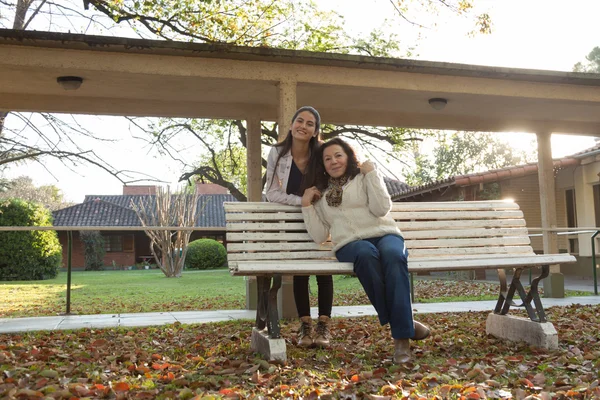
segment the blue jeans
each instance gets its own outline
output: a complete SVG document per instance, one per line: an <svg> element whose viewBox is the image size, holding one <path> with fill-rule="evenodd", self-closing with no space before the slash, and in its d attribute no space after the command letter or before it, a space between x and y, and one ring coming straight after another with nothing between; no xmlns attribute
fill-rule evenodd
<svg viewBox="0 0 600 400"><path fill-rule="evenodd" d="M412 338L414 335L414 328L410 295L410 285L407 264L408 251L401 236L389 234L384 236L350 242L336 252L337 259L341 262L353 262L354 270L368 297L377 312L381 326L390 323L393 339Z"/></svg>

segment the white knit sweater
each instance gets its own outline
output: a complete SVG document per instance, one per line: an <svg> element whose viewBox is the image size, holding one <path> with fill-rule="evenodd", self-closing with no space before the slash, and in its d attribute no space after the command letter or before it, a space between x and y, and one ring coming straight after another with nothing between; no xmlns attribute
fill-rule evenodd
<svg viewBox="0 0 600 400"><path fill-rule="evenodd" d="M402 235L395 222L388 214L391 209L392 203L384 182L376 169L364 175L359 174L345 185L343 189L342 204L338 207L330 207L325 199L326 191L321 199L313 205L302 208L303 215L307 230L312 239L318 243L324 242L331 236L335 251L352 241L363 239L383 236L387 234L393 234Z"/></svg>

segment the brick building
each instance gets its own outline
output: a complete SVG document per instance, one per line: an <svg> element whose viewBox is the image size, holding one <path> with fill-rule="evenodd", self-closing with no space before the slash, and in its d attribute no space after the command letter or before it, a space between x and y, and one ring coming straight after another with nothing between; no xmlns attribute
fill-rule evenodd
<svg viewBox="0 0 600 400"><path fill-rule="evenodd" d="M105 237L105 246L106 254L103 261L105 266L115 265L119 267L130 266L151 258L150 241L144 231L117 230L121 227L139 227L141 223L131 205L141 203L152 204L156 193L156 186L123 186L123 195L87 195L82 203L53 212L54 226L90 226L102 228L111 228L100 232ZM225 242L225 218L222 203L228 201L237 201L225 189L217 185L207 184L198 184L198 196L196 227L204 229L192 233L190 240L206 237ZM79 231L74 231L72 247L72 267L79 268L84 266L84 248ZM58 234L63 250L63 265L67 263L67 233L59 230Z"/></svg>
<svg viewBox="0 0 600 400"><path fill-rule="evenodd" d="M86 195L83 203L53 212L54 226L87 226L112 228L101 232L105 239L106 254L104 258L104 265L129 266L139 263L151 257L149 237L142 231L130 231L114 229L120 227L134 227L141 226L139 219L132 208L132 204L151 203L156 193L156 186L134 185L136 186L123 186L123 195ZM220 241L226 245L225 230L225 218L223 202L237 200L224 188L215 184L205 184L197 183L196 190L198 195L197 216L196 226L204 229L192 233L190 240L207 237ZM72 267L79 268L84 267L84 248L79 231L74 231L72 247ZM388 191L392 196L410 188L404 183L396 180L384 178ZM58 234L63 250L63 266L67 261L67 233L59 230Z"/></svg>
<svg viewBox="0 0 600 400"><path fill-rule="evenodd" d="M451 177L430 184L414 187L392 196L393 201L444 201L506 199L514 200L520 207L523 212L528 228L538 228L542 225L541 220L540 197L537 162L500 169ZM600 227L600 144L568 157L554 160L555 196L557 212L557 227L569 228L573 231L578 231L582 228ZM582 233L569 235L558 235L559 251L575 255L579 262L575 265L571 264L560 269L562 273L571 275L592 276L591 259L591 233ZM530 241L535 252L543 253L542 237L533 236ZM597 254L600 243L596 243Z"/></svg>

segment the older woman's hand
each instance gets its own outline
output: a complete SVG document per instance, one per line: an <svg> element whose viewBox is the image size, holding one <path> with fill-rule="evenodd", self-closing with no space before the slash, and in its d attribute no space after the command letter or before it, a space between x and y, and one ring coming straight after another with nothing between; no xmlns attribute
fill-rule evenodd
<svg viewBox="0 0 600 400"><path fill-rule="evenodd" d="M313 187L307 188L304 193L302 197L301 204L304 208L309 206L314 202L320 199L321 197L321 192L314 185Z"/></svg>
<svg viewBox="0 0 600 400"><path fill-rule="evenodd" d="M375 169L375 165L370 161L368 159L367 161L363 162L360 167L360 170L362 174L366 174L374 170Z"/></svg>

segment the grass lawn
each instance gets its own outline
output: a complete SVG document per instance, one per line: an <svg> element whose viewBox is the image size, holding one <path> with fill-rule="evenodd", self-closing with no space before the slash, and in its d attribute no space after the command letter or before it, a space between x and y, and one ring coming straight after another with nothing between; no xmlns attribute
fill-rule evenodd
<svg viewBox="0 0 600 400"><path fill-rule="evenodd" d="M245 308L245 282L243 277L232 277L226 269L207 271L184 271L182 278L167 278L158 270L108 271L80 271L72 273L71 312L79 314L92 314L133 312L241 309ZM66 287L67 273L61 272L56 279L41 281L16 281L0 283L0 317L48 316L66 312ZM415 279L415 295L418 302L486 300L497 299L498 284L475 281L462 282L447 280ZM335 295L334 302L335 306L370 304L357 278L343 276L334 276ZM311 277L311 300L316 307L317 284L315 278ZM585 294L572 292L567 295L580 295Z"/></svg>

